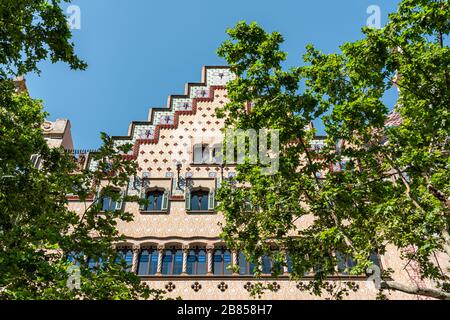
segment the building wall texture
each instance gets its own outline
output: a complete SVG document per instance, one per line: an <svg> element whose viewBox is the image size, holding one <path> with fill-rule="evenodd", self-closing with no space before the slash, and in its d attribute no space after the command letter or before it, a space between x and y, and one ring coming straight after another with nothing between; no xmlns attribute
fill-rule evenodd
<svg viewBox="0 0 450 320"><path fill-rule="evenodd" d="M249 290L257 281L273 284L276 290L263 295L261 299L318 299L320 298L298 289L298 282L290 281L287 273L275 279L268 276L258 280L250 276L242 276L235 274L217 276L212 274L210 269L213 249L224 245L218 235L222 232L219 224L223 221L223 216L214 210L198 211L186 211L185 199L186 189L215 191L222 177L232 176L234 172L233 165L222 167L215 163L194 164L194 146L206 144L212 146L222 141L223 120L215 118L215 109L224 105L228 100L225 84L235 76L225 67L203 67L202 83L188 83L184 94L169 96L167 108L154 108L150 110L148 121L135 121L130 125L127 136L115 137L116 144L132 143L134 148L127 156L135 159L138 164L138 177L130 177L129 188L121 191L133 195L140 195L147 190L163 190L168 192L168 206L166 211L145 211L136 203L122 203L122 209L133 213L134 221L127 223L121 221L118 225L119 231L126 236L127 241L118 245L119 248L127 248L133 252L132 271L138 272L140 253L147 248L158 251L158 273L142 276L142 280L148 283L151 287L165 290L168 296L186 299L250 299ZM395 247L390 247L386 255L381 257L382 268L394 268L396 280L409 285L419 281L413 265L405 268L406 262L401 260ZM201 246L207 253L208 274L195 276L185 274L186 256L190 248ZM329 280L341 286L346 281L355 281L361 288L356 292L351 292L347 299L374 299L377 293L374 285L363 276L337 276ZM160 274L162 254L166 248L177 248L183 251L183 273L179 275L164 275ZM413 299L417 297L396 292L388 294L389 299ZM84 204L72 200L69 206L74 210L80 212L84 209ZM308 223L307 217L298 221L299 226ZM237 252L232 254L232 263L237 263ZM96 167L96 162L88 161L88 165L92 168ZM181 166L179 173L182 179L178 180L177 164Z"/></svg>

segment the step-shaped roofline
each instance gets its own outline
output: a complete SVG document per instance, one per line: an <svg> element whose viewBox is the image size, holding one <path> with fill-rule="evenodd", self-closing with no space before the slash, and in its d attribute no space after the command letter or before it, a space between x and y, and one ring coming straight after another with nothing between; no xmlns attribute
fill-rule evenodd
<svg viewBox="0 0 450 320"><path fill-rule="evenodd" d="M169 95L167 105L166 107L154 107L149 109L148 121L132 121L128 130L128 135L124 136L112 136L112 139L117 140L132 140L136 126L141 125L154 125L158 128L176 128L178 124L178 119L177 115L188 114L195 114L196 110L196 103L204 101L212 101L214 97L214 91L217 89L225 89L225 86L212 85L209 89L209 97L199 98L200 97L192 98L192 110L186 111L175 111L174 125L176 119L176 126L172 125L167 125L155 124L155 112L167 112L174 111L174 107L173 103L175 99L190 99L192 92L192 88L199 87L207 87L208 85L207 70L217 69L230 70L230 66L202 66L202 73L201 82L189 82L185 84L185 94L177 94ZM156 143L159 138L157 138L157 132L155 132ZM146 140L152 140L151 138Z"/></svg>

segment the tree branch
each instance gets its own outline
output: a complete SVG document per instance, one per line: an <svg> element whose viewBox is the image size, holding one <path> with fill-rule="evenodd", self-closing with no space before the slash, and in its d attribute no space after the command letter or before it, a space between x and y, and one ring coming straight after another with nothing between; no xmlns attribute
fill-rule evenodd
<svg viewBox="0 0 450 320"><path fill-rule="evenodd" d="M385 289L390 290L403 292L408 294L424 296L442 300L450 300L450 294L443 291L437 289L427 288L420 288L416 286L409 286L401 284L397 282L389 281L382 281L380 285L381 285L381 289Z"/></svg>

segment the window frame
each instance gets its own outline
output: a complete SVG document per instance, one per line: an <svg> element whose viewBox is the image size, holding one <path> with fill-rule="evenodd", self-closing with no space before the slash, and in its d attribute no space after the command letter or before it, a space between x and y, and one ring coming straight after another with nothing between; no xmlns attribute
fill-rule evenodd
<svg viewBox="0 0 450 320"><path fill-rule="evenodd" d="M186 190L185 195L185 208L187 212L192 213L214 213L216 205L215 196L215 191L216 190L202 187L198 187L200 188L195 188L191 190ZM199 202L197 206L193 208L194 201L193 197L197 196L197 200L199 196L195 193L203 193L201 202ZM204 203L203 197L207 197Z"/></svg>
<svg viewBox="0 0 450 320"><path fill-rule="evenodd" d="M238 257L239 275L240 276L254 276L256 268L256 264L249 261L249 260L243 251L239 251ZM241 263L244 264L245 266L246 272L244 273L242 273ZM242 263L241 258L242 257L246 260Z"/></svg>
<svg viewBox="0 0 450 320"><path fill-rule="evenodd" d="M162 257L162 265L161 274L164 276L177 276L182 274L183 264L183 252L181 248L176 247L174 248L165 248ZM166 252L171 252L171 256L172 258L169 267L169 273L165 273L165 267L164 263L165 263L164 259L166 256ZM181 265L180 272L178 273L174 273L176 264L176 259L178 253L180 257L181 255Z"/></svg>
<svg viewBox="0 0 450 320"><path fill-rule="evenodd" d="M206 247L197 247L189 249L189 251L187 257L187 268L186 273L189 275L206 275L207 273L208 262L207 259L207 252ZM202 252L205 254L201 255L205 257L204 265L204 271L203 273L199 273L199 260L200 252ZM189 262L189 257L192 256L191 253L195 253L192 255L195 257L195 261L192 263ZM192 272L188 272L190 271L190 269L192 270ZM193 266L190 268L190 264L191 265Z"/></svg>
<svg viewBox="0 0 450 320"><path fill-rule="evenodd" d="M140 204L139 208L140 212L151 213L167 213L169 210L170 196L170 192L168 189L159 187L153 187L149 188L142 188L141 192L140 193L140 199L145 201L148 202L148 194L152 193L153 192L162 192L161 205L161 209L153 209L149 210L149 203Z"/></svg>
<svg viewBox="0 0 450 320"><path fill-rule="evenodd" d="M226 267L231 266L232 266L232 253L229 249L222 247L218 247L213 249L212 258L213 259L212 264L213 268L212 272L214 276L225 276L232 275L232 270L231 270ZM216 273L216 264L215 257L217 252L220 252L221 261L219 271L222 273ZM229 261L227 264L225 261L225 254L228 253L229 255Z"/></svg>
<svg viewBox="0 0 450 320"><path fill-rule="evenodd" d="M136 271L138 276L152 276L157 274L159 254L157 248L152 246L153 247L150 247L142 248L139 253L138 258L138 264L137 269ZM146 263L146 268L147 272L145 274L141 274L140 272L141 266L141 258L144 251L148 252L147 257L148 259ZM153 263L152 259L156 254L156 264L154 272L153 273L152 263Z"/></svg>

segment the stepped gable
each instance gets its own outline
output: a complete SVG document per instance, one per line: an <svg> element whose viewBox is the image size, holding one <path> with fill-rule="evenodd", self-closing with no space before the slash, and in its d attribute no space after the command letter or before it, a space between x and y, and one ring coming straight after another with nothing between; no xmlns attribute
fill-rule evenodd
<svg viewBox="0 0 450 320"><path fill-rule="evenodd" d="M214 100L215 90L221 89L225 89L227 82L236 78L228 66L205 66L202 70L202 79L200 83L186 83L185 92L183 95L170 95L168 99L168 103L167 107L157 108L151 108L149 114L149 121L133 121L130 126L129 131L127 136L112 136L116 146L131 143L133 146L132 151L125 156L130 159L136 159L139 152L140 145L151 144L156 144L159 140L160 129L165 128L178 128L179 118L180 115L187 115L196 114L198 102L208 102ZM96 165L92 160L89 167Z"/></svg>

